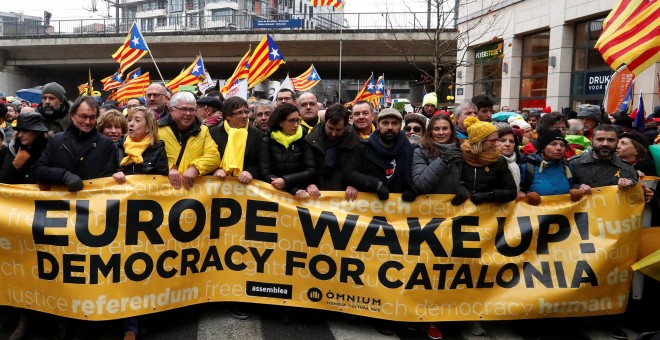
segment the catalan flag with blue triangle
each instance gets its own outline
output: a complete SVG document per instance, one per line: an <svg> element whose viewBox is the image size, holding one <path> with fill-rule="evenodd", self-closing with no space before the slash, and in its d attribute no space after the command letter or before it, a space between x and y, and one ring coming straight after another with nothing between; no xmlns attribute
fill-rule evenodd
<svg viewBox="0 0 660 340"><path fill-rule="evenodd" d="M139 30L138 25L134 22L125 40L124 44L120 46L118 50L111 56L120 64L119 68L122 73L126 71L130 67L141 58L149 51L147 44Z"/></svg>
<svg viewBox="0 0 660 340"><path fill-rule="evenodd" d="M317 72L312 64L308 70L307 70L298 77L290 78L291 83L295 90L300 91L307 91L319 83L321 79Z"/></svg>

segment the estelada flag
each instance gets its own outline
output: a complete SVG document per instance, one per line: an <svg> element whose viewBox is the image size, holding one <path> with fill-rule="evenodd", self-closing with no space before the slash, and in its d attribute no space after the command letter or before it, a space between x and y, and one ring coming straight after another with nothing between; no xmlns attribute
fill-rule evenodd
<svg viewBox="0 0 660 340"><path fill-rule="evenodd" d="M202 57L203 56L199 55L192 64L185 69L176 77L166 84L167 88L174 93L178 92L180 86L189 86L196 85L200 81L200 77L205 77L205 69Z"/></svg>
<svg viewBox="0 0 660 340"><path fill-rule="evenodd" d="M119 69L116 73L101 80L101 82L103 85L103 89L104 91L108 91L114 89L115 89L123 85L123 81L121 77L121 72Z"/></svg>
<svg viewBox="0 0 660 340"><path fill-rule="evenodd" d="M292 86L298 91L307 91L319 83L321 79L317 72L312 64L309 69L297 77L291 78L290 79Z"/></svg>
<svg viewBox="0 0 660 340"><path fill-rule="evenodd" d="M268 35L266 35L257 46L249 62L248 89L252 88L266 79L279 68L280 65L285 63L283 56L272 38Z"/></svg>
<svg viewBox="0 0 660 340"><path fill-rule="evenodd" d="M147 72L136 78L129 79L116 93L116 100L121 102L132 98L143 97L147 87L150 85L150 81L149 72Z"/></svg>
<svg viewBox="0 0 660 340"><path fill-rule="evenodd" d="M605 112L609 113L613 113L620 109L628 93L634 84L635 75L624 65L617 69L617 71L612 75L609 83L607 86L605 93L604 102Z"/></svg>
<svg viewBox="0 0 660 340"><path fill-rule="evenodd" d="M124 42L112 56L120 65L120 71L123 73L131 66L149 51L147 44L139 30L138 25L134 22Z"/></svg>
<svg viewBox="0 0 660 340"><path fill-rule="evenodd" d="M654 0L619 0L603 23L603 30L595 46L612 69L616 69L624 63L632 72L637 75L660 59L660 1Z"/></svg>
<svg viewBox="0 0 660 340"><path fill-rule="evenodd" d="M250 58L251 48L249 48L245 55L242 57L233 73L227 80L224 86L220 90L221 93L226 94L233 86L237 84L238 80L241 79L248 78L250 65Z"/></svg>

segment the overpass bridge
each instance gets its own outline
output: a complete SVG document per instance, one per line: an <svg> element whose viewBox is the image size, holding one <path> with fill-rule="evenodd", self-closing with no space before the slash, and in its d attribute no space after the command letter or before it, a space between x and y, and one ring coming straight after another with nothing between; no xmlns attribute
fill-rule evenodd
<svg viewBox="0 0 660 340"><path fill-rule="evenodd" d="M388 81L406 82L419 79L421 73L406 61L405 53L415 56L417 66L431 70L430 58L433 54L433 31L416 24L412 27L398 27L392 24L393 20L384 18L382 22L362 18L363 26L343 29L298 29L268 30L249 27L242 29L231 28L207 30L141 31L165 80L171 79L192 62L199 52L203 57L206 68L214 79L225 79L229 77L240 59L250 47L255 48L266 32L272 35L286 61L270 79L282 79L287 75L296 76L306 70L312 62L323 80L339 79L340 40L342 47L342 79L366 79L372 71L376 74L384 73ZM90 67L98 89L99 80L115 72L118 65L110 56L125 40L127 28L115 26L108 30L70 30L71 23L51 22L49 27L37 31L24 29L8 36L0 36L0 91L12 94L18 89L39 85L52 81L57 81L67 88L67 93L77 93L76 86L87 80L87 71ZM152 80L158 80L158 74L148 54L134 65L142 67L143 72L149 71ZM75 26L104 28L112 25L77 20ZM457 32L451 28L441 34L441 39L455 43ZM448 62L455 61L455 54L446 56Z"/></svg>

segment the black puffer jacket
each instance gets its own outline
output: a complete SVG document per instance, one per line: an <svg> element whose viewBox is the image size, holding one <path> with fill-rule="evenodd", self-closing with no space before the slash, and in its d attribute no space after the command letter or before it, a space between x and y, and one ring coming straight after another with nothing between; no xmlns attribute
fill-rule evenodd
<svg viewBox="0 0 660 340"><path fill-rule="evenodd" d="M249 172L253 178L260 178L258 160L260 155L259 153L262 145L263 133L259 130L252 126L248 127L248 133L243 164L243 170ZM218 146L218 148L221 159L223 158L226 146L228 142L228 134L224 127L224 123L222 123L210 129L210 134L212 138Z"/></svg>
<svg viewBox="0 0 660 340"><path fill-rule="evenodd" d="M122 171L125 175L140 174L147 174L168 175L169 171L168 166L168 161L164 141L160 140L158 142L150 146L142 152L143 163L139 164L132 163L124 166L119 165L118 171ZM118 165L126 155L124 151L124 138L118 142Z"/></svg>
<svg viewBox="0 0 660 340"><path fill-rule="evenodd" d="M79 176L83 180L107 177L111 176L118 169L116 144L109 138L99 133L95 129L88 133L84 133L72 124L66 131L58 133L51 137L45 149L33 169L32 174L38 183L53 184L63 184L63 175L68 171Z"/></svg>
<svg viewBox="0 0 660 340"><path fill-rule="evenodd" d="M10 145L6 156L5 157L0 170L0 183L17 184L37 184L36 180L31 175L31 171L32 169L39 159L47 144L48 140L45 136L39 135L29 148L22 147L18 139L14 139ZM13 164L16 155L19 151L19 148L23 149L29 153L30 157L20 169L16 169Z"/></svg>
<svg viewBox="0 0 660 340"><path fill-rule="evenodd" d="M303 136L299 139L291 144L288 149L278 142L272 139L270 131L263 137L259 160L259 169L261 174L260 179L269 183L275 178L283 178L285 182L284 190L294 195L299 189L306 190L307 186L313 183L316 178L316 171L314 157L311 147L305 140L307 133L307 129L303 127Z"/></svg>
<svg viewBox="0 0 660 340"><path fill-rule="evenodd" d="M466 185L470 193L483 192L481 193L493 192L492 199L488 199L489 202L497 202L501 203L513 201L517 195L517 188L512 174L504 157L500 156L497 162L486 167L475 167L463 162L461 169L461 182Z"/></svg>

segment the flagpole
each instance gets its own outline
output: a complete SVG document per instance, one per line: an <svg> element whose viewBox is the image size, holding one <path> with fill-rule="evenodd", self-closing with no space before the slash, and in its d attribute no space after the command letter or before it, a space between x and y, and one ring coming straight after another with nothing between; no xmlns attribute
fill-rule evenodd
<svg viewBox="0 0 660 340"><path fill-rule="evenodd" d="M150 50L149 48L149 54L152 60L159 75L163 84L166 85L166 81L165 83L164 78L161 73Z"/></svg>
<svg viewBox="0 0 660 340"><path fill-rule="evenodd" d="M342 64L343 34L344 12L344 4L342 4L341 13L340 32L339 53L339 66L338 87L338 102L341 103L341 92L342 70Z"/></svg>

